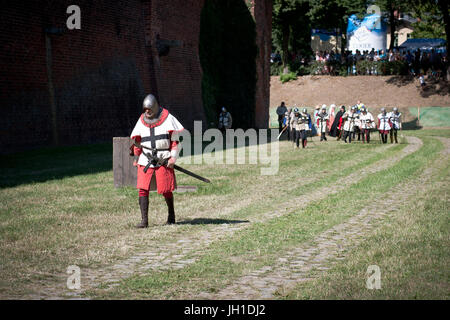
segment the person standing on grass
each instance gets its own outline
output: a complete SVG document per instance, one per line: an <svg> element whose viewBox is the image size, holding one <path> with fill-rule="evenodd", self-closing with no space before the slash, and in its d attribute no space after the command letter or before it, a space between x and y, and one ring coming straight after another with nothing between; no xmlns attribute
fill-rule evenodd
<svg viewBox="0 0 450 320"><path fill-rule="evenodd" d="M277 107L276 112L278 116L279 130L279 132L281 132L283 125L283 120L286 112L288 111L286 105L285 107L285 102L283 101L280 106Z"/></svg>
<svg viewBox="0 0 450 320"><path fill-rule="evenodd" d="M304 108L297 118L296 129L296 145L298 149L300 140L302 141L302 148L305 148L307 145L307 137L308 131L310 131L311 120L310 116L307 112L307 108Z"/></svg>
<svg viewBox="0 0 450 320"><path fill-rule="evenodd" d="M219 116L219 128L222 132L224 135L226 131L226 129L230 129L232 125L232 118L230 113L228 112L227 111L225 107L222 107L221 112Z"/></svg>
<svg viewBox="0 0 450 320"><path fill-rule="evenodd" d="M155 190L164 196L168 209L168 224L175 224L175 217L173 192L176 187L176 182L174 170L174 165L178 157L179 151L179 134L184 128L176 118L166 109L161 107L153 95L149 94L145 98L143 102L143 112L137 122L131 134L131 138L136 142L133 148L133 155L138 156L138 160L133 163L137 168L137 187L139 190L139 204L141 212L141 223L135 226L138 228L148 228L149 191ZM154 158L150 160L146 154L150 154ZM150 162L151 163L146 172L144 170Z"/></svg>
<svg viewBox="0 0 450 320"><path fill-rule="evenodd" d="M318 131L320 134L320 141L327 141L327 140L326 136L325 136L328 124L329 116L327 113L326 109L326 105L323 105L321 111L317 116L317 120L316 124L317 124Z"/></svg>
<svg viewBox="0 0 450 320"><path fill-rule="evenodd" d="M292 140L294 144L294 149L296 145L297 147L299 147L298 139L296 138L300 135L297 132L298 120L300 116L300 113L298 108L296 107L294 107L292 111L292 113L290 117L290 125L292 129L292 135L293 139Z"/></svg>
<svg viewBox="0 0 450 320"><path fill-rule="evenodd" d="M380 133L383 144L387 143L387 137L391 128L391 124L389 115L386 113L386 109L385 108L381 108L381 112L378 116L378 129Z"/></svg>
<svg viewBox="0 0 450 320"><path fill-rule="evenodd" d="M318 127L317 126L317 122L318 116L321 111L321 108L318 104L315 108L314 113L313 111L314 121L314 125L316 128L317 135L320 135L320 132ZM321 105L326 107L326 105L325 104Z"/></svg>
<svg viewBox="0 0 450 320"><path fill-rule="evenodd" d="M285 112L285 116L284 114L282 125L283 129L284 130L287 132L287 141L291 140L290 139L290 129L289 116L289 112ZM283 128L287 127L286 129Z"/></svg>
<svg viewBox="0 0 450 320"><path fill-rule="evenodd" d="M289 116L289 122L291 130L291 135L292 141L294 144L295 147L296 139L296 123L299 113L299 112L298 108L294 105Z"/></svg>
<svg viewBox="0 0 450 320"><path fill-rule="evenodd" d="M361 129L362 133L362 139L363 143L367 142L368 144L370 141L370 131L373 126L374 122L374 119L372 114L363 106L361 109L360 120Z"/></svg>
<svg viewBox="0 0 450 320"><path fill-rule="evenodd" d="M343 139L344 137L344 142L347 143L347 138L349 138L348 144L349 143L351 143L352 139L352 134L354 130L355 122L357 117L356 110L356 106L352 106L351 109L342 116L343 121L345 121L344 126L344 132Z"/></svg>
<svg viewBox="0 0 450 320"><path fill-rule="evenodd" d="M391 143L393 143L395 138L395 143L398 143L397 136L397 131L402 129L401 117L401 113L399 112L397 107L394 107L392 112L388 113L389 117L392 127L390 131L390 139Z"/></svg>
<svg viewBox="0 0 450 320"><path fill-rule="evenodd" d="M327 127L330 136L331 131L331 127L334 121L335 115L335 110L336 106L335 104L331 104L329 110L328 115L329 113L329 119Z"/></svg>
<svg viewBox="0 0 450 320"><path fill-rule="evenodd" d="M344 115L345 111L345 107L343 104L340 109L340 111L338 111L333 122L329 135L333 137L337 137L337 140L340 140L341 137L342 117Z"/></svg>

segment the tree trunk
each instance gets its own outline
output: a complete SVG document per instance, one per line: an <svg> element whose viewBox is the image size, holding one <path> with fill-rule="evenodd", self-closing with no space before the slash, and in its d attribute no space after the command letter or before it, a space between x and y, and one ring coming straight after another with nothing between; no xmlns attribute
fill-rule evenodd
<svg viewBox="0 0 450 320"><path fill-rule="evenodd" d="M286 73L285 71L288 63L289 55L289 45L290 31L290 27L288 24L284 24L286 25L283 25L282 46L282 60L284 73Z"/></svg>
<svg viewBox="0 0 450 320"><path fill-rule="evenodd" d="M446 76L448 81L449 79L449 75L450 71L449 66L450 68L450 64L448 60L448 56L450 51L450 27L449 12L449 8L448 1L446 0L439 0L438 3L440 9L443 15L444 24L447 42L446 40L447 61L446 70Z"/></svg>
<svg viewBox="0 0 450 320"><path fill-rule="evenodd" d="M391 35L390 39L389 50L393 50L394 46L395 38L396 25L395 24L395 18L394 14L395 8L393 3L390 3L389 14L390 31Z"/></svg>

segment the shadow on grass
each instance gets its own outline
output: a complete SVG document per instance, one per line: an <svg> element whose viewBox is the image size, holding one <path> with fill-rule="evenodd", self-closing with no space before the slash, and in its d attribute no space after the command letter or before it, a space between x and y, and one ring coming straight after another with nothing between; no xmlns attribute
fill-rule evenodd
<svg viewBox="0 0 450 320"><path fill-rule="evenodd" d="M201 218L197 218L193 219L187 220L177 222L177 224L189 224L193 225L208 224L231 224L244 223L248 223L251 221L247 220L233 220L221 219Z"/></svg>
<svg viewBox="0 0 450 320"><path fill-rule="evenodd" d="M79 146L49 147L35 150L4 155L0 155L0 169L2 173L0 176L0 188L12 187L24 184L45 182L46 181L87 174L93 174L112 170L112 143L96 144Z"/></svg>
<svg viewBox="0 0 450 320"><path fill-rule="evenodd" d="M5 188L14 187L20 185L34 183L40 183L57 179L61 179L79 175L94 174L103 172L112 171L113 157L113 143L96 144L75 146L49 147L16 153L0 155L0 189ZM203 141L201 151L212 142ZM244 141L245 146L253 145L247 138ZM191 150L193 156L196 151L192 140ZM270 145L270 131L269 129L267 141ZM235 138L234 143L234 148L241 147L237 145L237 141ZM224 140L223 149L226 150L226 145ZM255 144L259 144L258 140Z"/></svg>
<svg viewBox="0 0 450 320"><path fill-rule="evenodd" d="M403 122L402 124L402 128L405 130L417 130L422 129L422 126L420 126L419 122L417 117L412 120L407 122Z"/></svg>

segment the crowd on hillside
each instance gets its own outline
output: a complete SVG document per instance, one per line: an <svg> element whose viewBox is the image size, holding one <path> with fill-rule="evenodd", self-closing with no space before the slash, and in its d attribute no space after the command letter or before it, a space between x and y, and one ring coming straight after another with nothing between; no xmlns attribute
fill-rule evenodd
<svg viewBox="0 0 450 320"><path fill-rule="evenodd" d="M433 73L441 73L447 62L447 58L445 54L437 52L433 49L430 52L418 50L412 52L409 50L390 50L386 52L383 50L376 50L375 49L362 51L356 50L355 54L347 50L342 55L333 51L317 51L315 55L315 61L325 62L325 72L328 73L332 73L333 63L326 64L326 62L337 62L341 64L347 65L349 74L357 74L356 63L360 61L374 61L372 62L385 61L393 62L396 61L403 61L407 63L409 75L418 75L421 73L427 74L429 70ZM377 74L377 70L375 67L373 70L369 70L369 74Z"/></svg>
<svg viewBox="0 0 450 320"><path fill-rule="evenodd" d="M303 56L299 54L294 54L289 57L291 63L298 64L305 67L313 64L317 65L312 74L336 75L344 68L346 75L358 75L362 74L375 75L382 74L377 66L377 62L400 62L405 65L405 72L413 76L428 75L439 79L443 74L448 61L447 54L438 52L433 49L430 51L423 51L419 49L414 51L393 49L387 52L383 50L377 50L373 49L362 51L358 50L354 53L348 50L341 53L333 51L316 51L314 56ZM271 55L271 63L281 62L281 57L277 52ZM365 65L361 64L362 61L368 62Z"/></svg>

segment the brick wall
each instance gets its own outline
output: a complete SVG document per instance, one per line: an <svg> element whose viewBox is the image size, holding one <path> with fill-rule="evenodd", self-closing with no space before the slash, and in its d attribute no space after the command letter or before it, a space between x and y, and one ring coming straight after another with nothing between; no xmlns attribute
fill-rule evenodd
<svg viewBox="0 0 450 320"><path fill-rule="evenodd" d="M258 128L268 128L269 123L270 81L270 64L271 44L272 22L272 0L251 0L251 10L255 19L257 35L256 38L256 42L259 49L256 66L257 66L257 80L255 98L255 126Z"/></svg>
<svg viewBox="0 0 450 320"><path fill-rule="evenodd" d="M66 9L73 1L30 1L28 2L11 2L2 9L2 18L0 22L0 35L2 46L0 57L2 73L0 89L0 97L2 104L0 119L0 141L1 151L36 147L51 144L53 140L52 127L52 113L50 99L48 71L49 63L53 82L58 140L61 145L84 143L109 140L115 135L128 135L130 128L136 120L143 96L151 89L149 85L149 70L144 43L144 33L141 1L114 2L113 6L109 1L76 1L81 9L81 30L67 30L66 23L68 16ZM47 35L51 41L46 41L45 28L50 26L64 30L60 35Z"/></svg>
<svg viewBox="0 0 450 320"><path fill-rule="evenodd" d="M151 25L147 27L146 33L151 42L151 53L153 57L156 82L158 96L161 104L177 117L186 128L193 130L193 121L197 120L206 121L203 109L201 94L201 69L198 51L200 26L200 15L204 0L152 0L150 16ZM158 35L161 40L178 42L175 46L171 47L168 56L159 56L156 47L156 39Z"/></svg>
<svg viewBox="0 0 450 320"><path fill-rule="evenodd" d="M0 22L0 66L2 73L0 80L0 153L32 148L52 144L57 136L58 143L62 145L109 141L115 136L128 136L140 114L143 97L151 92L158 96L160 103L175 115L187 129L192 129L194 120L205 121L201 97L201 69L198 52L198 45L200 26L200 15L204 0L132 0L111 2L104 0L49 0L45 1L10 2L2 7L2 18ZM258 76L256 107L258 127L268 127L270 33L271 17L271 0L255 1L254 14L258 32L257 41L261 51L257 62ZM81 30L67 30L67 6L77 4L81 10ZM173 44L168 55L159 56L157 48L157 36L162 40ZM62 29L62 34L49 34L44 31L49 26Z"/></svg>

